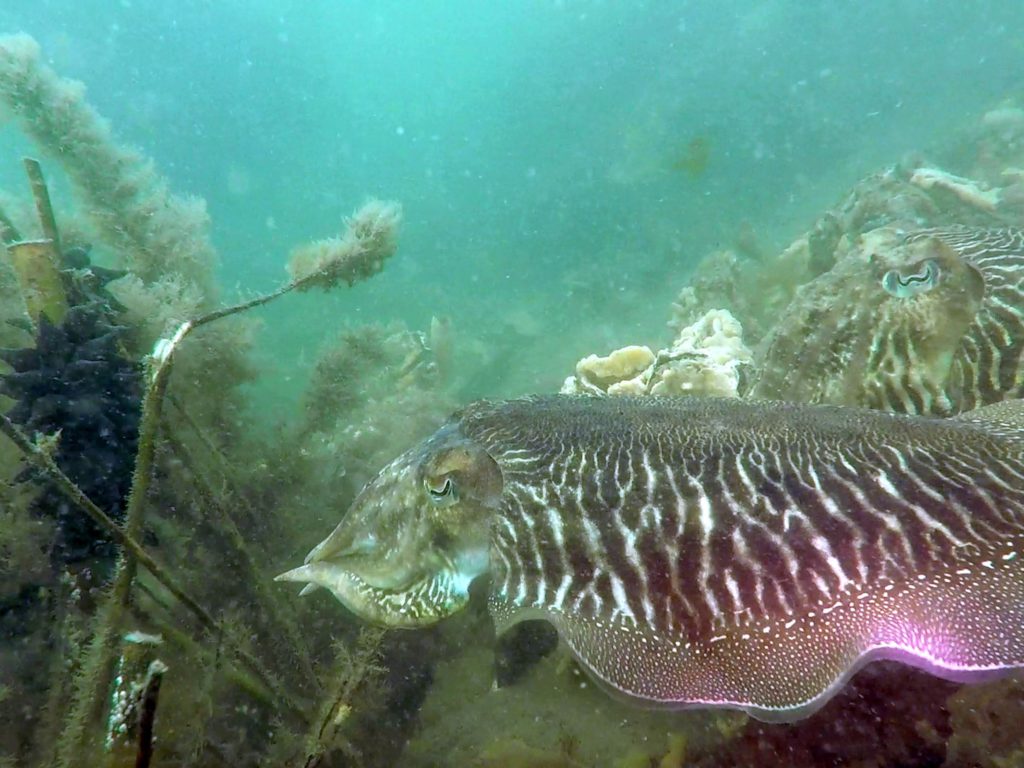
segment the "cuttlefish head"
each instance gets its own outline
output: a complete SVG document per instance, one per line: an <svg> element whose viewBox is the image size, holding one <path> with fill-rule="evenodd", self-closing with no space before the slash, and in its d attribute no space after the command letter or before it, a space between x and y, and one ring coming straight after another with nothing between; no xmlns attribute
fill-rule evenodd
<svg viewBox="0 0 1024 768"><path fill-rule="evenodd" d="M503 479L499 467L482 446L462 435L456 424L449 424L419 445L394 460L363 488L336 529L309 553L304 565L278 576L276 580L308 582L303 594L318 586L327 588L349 609L366 620L392 627L416 627L431 624L459 610L467 601L470 582L489 568L490 524L503 492Z"/></svg>

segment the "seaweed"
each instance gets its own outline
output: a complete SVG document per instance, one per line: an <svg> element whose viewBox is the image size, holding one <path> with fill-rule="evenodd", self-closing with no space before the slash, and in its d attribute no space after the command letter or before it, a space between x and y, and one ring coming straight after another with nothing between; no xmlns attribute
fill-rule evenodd
<svg viewBox="0 0 1024 768"><path fill-rule="evenodd" d="M66 499L89 517L123 548L124 556L112 585L94 621L91 643L76 679L69 716L56 754L60 765L76 765L95 760L97 723L103 720L115 664L120 629L130 597L138 565L142 565L206 629L222 639L237 658L271 694L278 708L299 715L303 708L281 686L275 675L269 672L230 625L216 620L165 566L158 564L139 542L153 474L157 440L163 425L163 403L175 353L191 332L204 325L266 303L311 283L325 284L327 270L338 276L373 273L359 266L360 260L377 265L393 253L393 236L373 240L386 246L388 252L363 247L338 254L336 260L322 264L320 269L293 280L275 292L233 306L214 311L182 324L173 338L158 346L150 362L148 384L143 401L135 466L123 528L87 496L77 484L62 471L46 447L30 440L8 416L0 417L0 428ZM228 539L246 555L242 558L253 572L256 568L238 532L227 523ZM398 224L397 208L390 207L391 217L382 220L379 205L373 204L374 218L393 229ZM181 456L189 457L182 444L171 441ZM208 488L200 484L209 501L214 499ZM365 230L375 236L376 229Z"/></svg>
<svg viewBox="0 0 1024 768"><path fill-rule="evenodd" d="M63 166L104 240L123 256L132 272L148 282L168 273L176 273L204 288L212 302L212 271L216 257L205 233L210 223L201 199L174 196L151 162L136 150L120 147L113 139L109 125L85 100L85 88L81 83L61 78L43 63L39 46L29 35L19 34L0 38L0 97L26 133Z"/></svg>
<svg viewBox="0 0 1024 768"><path fill-rule="evenodd" d="M359 758L359 752L351 734L353 722L359 718L360 698L373 694L373 688L386 670L381 664L384 630L375 628L362 630L353 648L343 644L336 644L334 665L327 677L331 685L306 737L303 753L293 764L302 768L316 768L324 764L331 752L338 751L352 758Z"/></svg>
<svg viewBox="0 0 1024 768"><path fill-rule="evenodd" d="M208 235L210 221L201 198L174 195L153 162L137 150L117 143L108 123L87 102L83 84L63 78L46 65L37 42L25 34L0 37L0 99L23 131L64 171L94 232L148 294L150 310L168 293L161 286L169 280L196 302L194 307L176 306L184 316L166 319L175 323L210 310L218 304L214 273L217 257ZM221 373L217 387L210 387L202 375L178 376L173 389L195 403L194 409L208 424L226 424L239 409L235 387L253 376L245 355L247 334L237 327L204 335L201 342L191 345L180 366L195 374L217 368ZM153 344L170 329L148 322L135 325L123 342L136 358L152 349ZM32 183L37 210L43 212L40 233L58 248L61 240L46 212L49 206L41 175ZM153 314L166 318L167 311L162 309Z"/></svg>
<svg viewBox="0 0 1024 768"><path fill-rule="evenodd" d="M265 547L251 536L268 522L253 516L252 479L237 471L239 452L250 448L226 443L240 410L231 404L231 390L249 375L244 327L234 322L242 313L293 292L355 284L376 274L395 251L400 207L372 200L353 215L342 234L294 251L291 280L272 293L229 306L216 308L212 272L213 257L200 204L171 195L151 163L134 151L117 147L105 123L84 101L82 89L46 69L33 40L19 36L0 40L0 95L41 147L61 162L102 238L129 271L116 273L98 268L60 233L39 164L26 163L43 238L22 274L33 276L51 264L49 283L21 283L22 315L36 335L33 346L6 353L16 370L6 377L8 391L22 403L0 419L0 426L45 491L44 497L11 475L3 494L15 501L2 544L11 548L9 563L32 562L33 541L59 552L118 559L112 581L99 568L87 590L81 592L55 568L42 601L35 593L29 566L13 573L5 592L28 612L18 635L47 633L55 642L36 647L48 662L34 669L52 676L48 683L25 675L23 691L39 703L41 718L17 743L3 745L25 759L64 766L95 765L136 755L143 762L176 753L184 758L250 762L268 754L268 735L287 743L289 733L315 734L323 754L349 741L337 731L339 707L361 707L378 658L374 643L362 642L351 657L299 632L302 611L271 588ZM69 381L101 384L105 398L85 410L103 420L122 414L134 425L117 444L128 448L129 463L100 471L76 470L74 461L106 461L103 452L85 451L62 411L43 424L39 386L58 386ZM165 638L156 651L169 670L159 718L154 720L159 665L150 667L149 686L140 681L141 735L126 742L117 736L122 719L110 714L126 703L126 660L133 652L124 632L134 624ZM24 512L38 499L63 510L57 530L33 522ZM257 738L248 744L234 740L227 725L253 706L261 716L244 718L243 729ZM12 248L20 247L23 228L3 215L3 238ZM203 563L237 570L238 579L204 580ZM333 669L349 681L320 679L325 656L340 659ZM59 393L70 408L84 408L88 401L78 390ZM118 381L132 382L137 394L126 398L110 387ZM312 700L323 695L330 717L316 715ZM219 374L217 387L209 387L208 372L215 358ZM82 368L82 376L55 372L56 364ZM147 351L145 380L133 374ZM104 364L122 359L123 373ZM166 735L154 743L153 728Z"/></svg>
<svg viewBox="0 0 1024 768"><path fill-rule="evenodd" d="M287 451L305 459L304 481L314 483L313 497L337 499L337 506L354 497L356 491L412 437L426 436L453 408L452 400L443 394L439 371L423 337L398 325L387 326L368 325L344 331L325 345L312 373L302 404L303 414L294 427Z"/></svg>

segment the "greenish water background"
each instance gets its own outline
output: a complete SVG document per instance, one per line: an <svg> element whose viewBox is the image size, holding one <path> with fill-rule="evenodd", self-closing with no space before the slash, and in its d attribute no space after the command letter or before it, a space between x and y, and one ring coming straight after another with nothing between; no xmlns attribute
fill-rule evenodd
<svg viewBox="0 0 1024 768"><path fill-rule="evenodd" d="M0 30L34 34L58 73L86 82L90 101L111 121L118 137L151 155L176 191L202 195L210 206L226 297L270 289L282 279L287 252L297 242L337 233L341 218L369 195L400 200L407 214L399 254L374 281L331 296L292 297L265 311L259 345L263 396L292 397L323 342L346 323L402 321L423 330L434 314L451 316L471 374L461 385L465 397L556 389L579 356L623 344L663 342L670 302L697 260L749 228L768 251L782 247L858 178L911 152L939 144L1020 83L1024 54L1024 19L1018 0L965 3L886 0L855 2L708 0L704 2L556 2L203 0L7 0L0 8ZM0 187L22 190L20 157L26 146L12 125L0 126ZM707 167L699 174L676 168L695 138L710 148Z"/></svg>

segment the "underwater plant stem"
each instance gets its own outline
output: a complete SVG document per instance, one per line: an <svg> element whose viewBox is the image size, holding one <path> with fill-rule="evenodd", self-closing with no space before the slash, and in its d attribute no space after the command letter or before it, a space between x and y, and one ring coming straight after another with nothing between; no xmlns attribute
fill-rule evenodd
<svg viewBox="0 0 1024 768"><path fill-rule="evenodd" d="M248 504L253 504L240 486L231 467L220 450L179 400L172 394L168 394L167 399L174 408L176 416L182 419L205 449L209 458L216 464L220 474L220 480L228 486L228 492Z"/></svg>
<svg viewBox="0 0 1024 768"><path fill-rule="evenodd" d="M141 554L146 554L137 543L142 534L146 498L152 473L153 454L152 437L145 443L140 427L139 447L137 451L131 492L127 503L123 530L110 520L124 538L119 540L125 554L120 559L112 587L96 617L86 663L76 681L74 697L61 745L58 761L61 766L90 765L94 760L89 756L96 746L99 730L94 724L103 721L110 706L110 693L117 664L123 618L129 604ZM142 424L146 421L151 405L148 394L143 406ZM197 602L189 597L194 607L214 621ZM128 542L136 543L137 551L131 557ZM84 502L93 503L78 488ZM153 573L158 580L161 574Z"/></svg>
<svg viewBox="0 0 1024 768"><path fill-rule="evenodd" d="M128 608L135 619L152 628L166 642L178 649L183 655L198 658L215 656L181 628L180 617L175 616L173 607L169 605L142 580L135 583L135 590L149 598L155 607L169 616L171 621L165 621L157 617L152 610L143 610L136 600ZM277 708L277 703L261 682L244 668L238 665L219 666L215 671L222 674L233 684L248 694L255 701L271 710Z"/></svg>
<svg viewBox="0 0 1024 768"><path fill-rule="evenodd" d="M173 356L184 339L196 329L215 321L265 304L298 288L303 281L292 281L269 293L244 302L215 310L181 324L170 339L161 339L150 359L150 382L145 393L139 430L139 442L132 488L128 506L128 518L130 521L133 505L141 504L148 490L155 448L155 439L161 422L163 402L172 368Z"/></svg>
<svg viewBox="0 0 1024 768"><path fill-rule="evenodd" d="M357 756L352 745L345 737L345 731L353 726L353 718L357 711L356 699L361 690L372 684L385 670L381 665L382 645L386 630L378 627L361 630L354 650L340 645L337 649L335 663L329 675L330 689L324 698L306 740L304 768L318 768L332 749L338 749L352 757Z"/></svg>
<svg viewBox="0 0 1024 768"><path fill-rule="evenodd" d="M5 415L0 414L0 431L10 438L28 459L46 474L47 478L70 500L93 519L104 531L157 578L161 583L190 609L202 623L216 629L216 621L183 590L165 570L141 546L138 542L119 527L116 522L85 495L59 468L45 450L36 445Z"/></svg>
<svg viewBox="0 0 1024 768"><path fill-rule="evenodd" d="M304 719L301 708L293 702L292 698L282 691L276 681L234 635L228 631L180 585L170 573L144 550L135 538L129 536L101 509L84 494L60 469L43 449L37 446L5 415L0 414L0 430L9 437L28 459L47 476L67 498L87 514L116 542L123 547L127 556L135 560L149 571L157 581L194 615L203 627L225 638L242 663L251 670L273 696L279 705L285 707Z"/></svg>
<svg viewBox="0 0 1024 768"><path fill-rule="evenodd" d="M151 559L135 541L129 539L116 523L81 491L60 469L44 449L36 445L5 415L0 414L0 431L10 438L28 459L46 474L49 479L77 506L84 511L106 532L149 569Z"/></svg>
<svg viewBox="0 0 1024 768"><path fill-rule="evenodd" d="M53 253L60 255L61 247L59 232L48 189L39 161L25 156L23 162L30 184L43 236L52 242Z"/></svg>
<svg viewBox="0 0 1024 768"><path fill-rule="evenodd" d="M68 608L71 603L71 583L62 579L47 594L48 609L53 618L51 630L55 653L49 664L46 699L42 709L43 718L40 726L36 731L41 746L39 764L56 765L59 737L68 707L68 698L66 688L68 669L72 667L78 649L75 640L79 626L74 623Z"/></svg>
<svg viewBox="0 0 1024 768"><path fill-rule="evenodd" d="M301 277L296 278L270 292L236 304L214 310L182 324L165 349L165 359L158 362L157 377L178 344L191 332L202 326L223 318L261 306L279 298L295 290L303 290L313 285L320 284L339 271L338 263L332 263ZM365 259L364 253L354 253L349 260L354 266L358 266L359 262ZM359 274L354 274L346 278L350 287L363 276Z"/></svg>
<svg viewBox="0 0 1024 768"><path fill-rule="evenodd" d="M141 699L141 708L139 724L139 741L138 752L136 757L135 768L150 768L153 752L153 730L161 685L163 676L167 670L167 666L158 660L151 663L149 669Z"/></svg>
<svg viewBox="0 0 1024 768"><path fill-rule="evenodd" d="M33 462L42 469L73 502L93 518L128 554L119 571L111 597L122 605L127 603L135 573L135 562L140 563L211 631L216 631L273 695L278 704L305 720L302 710L277 681L228 629L220 624L178 584L171 574L150 557L138 543L153 471L157 437L163 420L163 406L175 353L186 337L196 329L220 319L266 304L290 292L321 282L339 269L337 260L309 274L294 279L271 292L240 303L212 311L180 325L172 337L160 341L149 360L149 383L144 394L138 434L138 445L131 489L126 507L124 531L67 477L44 451L34 444L4 415L0 427ZM94 640L98 645L111 636L109 628L118 622L112 621L106 631L100 631ZM350 276L349 285L370 272L355 270ZM356 266L365 254L354 250L351 260ZM105 668L112 669L113 657L109 656Z"/></svg>
<svg viewBox="0 0 1024 768"><path fill-rule="evenodd" d="M143 521L153 464L155 424L159 424L161 399L157 397L155 411L150 389L144 399L141 425L149 421L150 432L144 433L141 426L131 491L127 503L123 530L114 524L124 537L118 541L126 554L120 559L113 585L96 617L86 663L76 681L74 697L58 756L58 765L68 768L78 765L91 765L100 730L95 724L103 721L110 706L110 693L117 663L122 623L130 600L140 554L146 554L139 546L134 558L129 556L128 542L137 542L143 531ZM212 618L192 597L185 606L198 608L200 620L214 622ZM82 493L82 499L91 504L90 500ZM160 574L153 572L159 580Z"/></svg>

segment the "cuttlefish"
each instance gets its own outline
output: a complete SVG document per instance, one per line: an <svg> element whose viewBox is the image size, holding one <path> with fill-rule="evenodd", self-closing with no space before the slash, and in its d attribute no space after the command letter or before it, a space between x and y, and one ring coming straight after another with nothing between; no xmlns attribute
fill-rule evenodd
<svg viewBox="0 0 1024 768"><path fill-rule="evenodd" d="M865 234L834 268L801 288L766 340L760 375L751 395L761 398L863 406L906 413L948 415L1024 395L1024 230L1013 228L986 229L949 227L904 232L886 227Z"/></svg>
<svg viewBox="0 0 1024 768"><path fill-rule="evenodd" d="M277 578L327 588L355 614L386 626L411 628L432 624L466 606L471 581L490 573L489 607L499 632L524 619L548 619L583 667L612 692L654 707L731 707L768 721L793 721L816 711L862 666L875 659L895 659L955 681L979 681L1024 665L1024 401L1003 402L949 419L888 413L856 408L704 398L605 398L550 396L469 405L429 438L398 457L365 486L335 531L309 554L305 564Z"/></svg>

